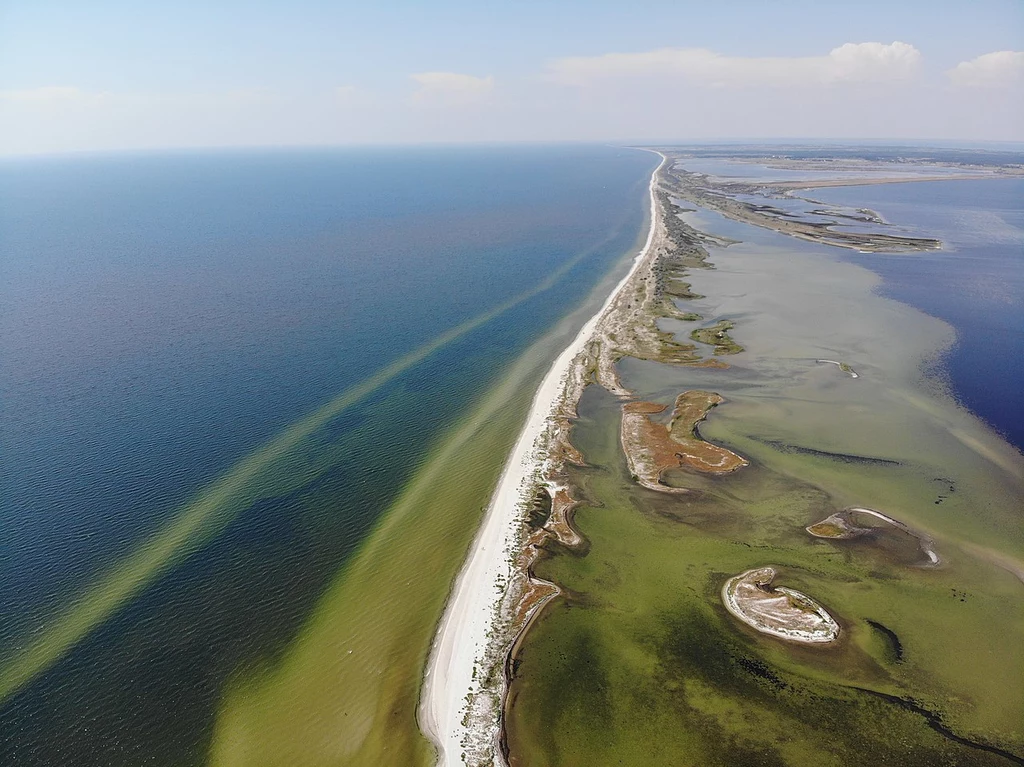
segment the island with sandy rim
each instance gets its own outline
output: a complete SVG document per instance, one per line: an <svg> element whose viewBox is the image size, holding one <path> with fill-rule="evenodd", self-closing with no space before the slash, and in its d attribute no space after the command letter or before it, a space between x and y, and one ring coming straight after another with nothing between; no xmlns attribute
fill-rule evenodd
<svg viewBox="0 0 1024 767"><path fill-rule="evenodd" d="M819 604L803 593L783 586L772 587L777 572L771 567L763 567L747 571L728 580L722 588L722 598L726 608L730 613L759 632L791 641L809 644L825 644L833 642L839 637L840 627L834 618Z"/></svg>
<svg viewBox="0 0 1024 767"><path fill-rule="evenodd" d="M872 536L887 527L897 530L916 540L929 566L936 566L940 564L940 559L931 538L914 530L905 524L885 513L865 507L852 507L832 514L826 518L805 528L813 537L835 540L847 540ZM861 516L880 521L882 528L858 521Z"/></svg>

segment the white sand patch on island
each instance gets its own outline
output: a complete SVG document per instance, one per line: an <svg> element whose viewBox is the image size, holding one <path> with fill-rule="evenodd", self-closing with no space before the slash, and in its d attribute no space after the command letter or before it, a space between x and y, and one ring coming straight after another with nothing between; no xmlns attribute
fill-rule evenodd
<svg viewBox="0 0 1024 767"><path fill-rule="evenodd" d="M760 632L787 640L810 644L824 644L834 642L839 636L840 626L824 608L805 594L789 588L771 586L777 572L771 567L763 567L747 571L728 580L722 590L722 598L726 608L733 615Z"/></svg>
<svg viewBox="0 0 1024 767"><path fill-rule="evenodd" d="M548 446L560 431L559 418L566 398L580 395L576 365L618 296L644 262L652 246L657 223L656 182L665 157L652 174L649 191L651 209L649 237L626 276L616 286L600 310L583 327L567 348L559 355L539 386L525 425L506 464L483 521L451 593L434 642L425 677L419 712L421 727L437 748L441 767L481 763L505 764L496 742L500 734L500 707L504 691L504 679L496 680L480 670L492 667L495 641L505 643L508 638L493 636L509 624L515 600L508 598L527 513L535 492L547 476Z"/></svg>

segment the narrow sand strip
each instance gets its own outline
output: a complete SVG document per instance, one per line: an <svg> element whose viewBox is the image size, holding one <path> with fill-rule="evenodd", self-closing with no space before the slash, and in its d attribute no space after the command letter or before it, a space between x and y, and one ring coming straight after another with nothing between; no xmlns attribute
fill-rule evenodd
<svg viewBox="0 0 1024 767"><path fill-rule="evenodd" d="M619 282L602 307L583 327L569 346L561 353L545 376L535 396L526 423L506 464L486 514L450 596L435 639L425 677L420 707L420 725L439 750L438 764L444 767L463 765L463 743L469 731L463 720L468 697L475 693L474 667L486 651L493 619L505 586L510 580L524 513L532 499L531 492L535 479L542 474L545 460L544 439L551 421L566 393L575 360L581 354L616 297L629 282L651 248L656 226L655 186L658 174L666 159L658 153L663 160L652 174L649 189L651 210L649 236L627 275ZM496 760L502 761L496 749Z"/></svg>

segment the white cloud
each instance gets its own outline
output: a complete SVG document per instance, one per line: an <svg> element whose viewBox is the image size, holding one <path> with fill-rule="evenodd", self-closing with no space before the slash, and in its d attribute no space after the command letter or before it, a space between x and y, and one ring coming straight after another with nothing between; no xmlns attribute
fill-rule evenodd
<svg viewBox="0 0 1024 767"><path fill-rule="evenodd" d="M415 103L439 103L449 105L465 104L478 102L486 98L494 88L494 77L484 77L448 72L425 72L411 75L411 79L419 84L419 89L412 95Z"/></svg>
<svg viewBox="0 0 1024 767"><path fill-rule="evenodd" d="M965 87L1005 87L1024 82L1024 51L998 51L979 56L971 60L962 62L946 73L954 85Z"/></svg>
<svg viewBox="0 0 1024 767"><path fill-rule="evenodd" d="M639 77L670 77L698 85L722 87L765 86L791 86L811 83L826 84L849 82L872 82L908 79L916 73L922 55L913 45L897 41L890 44L873 42L844 44L823 56L799 57L739 57L722 55L706 49L692 48L668 48L638 53L612 53L599 56L561 58L549 66L549 79L563 84L582 86L606 80Z"/></svg>
<svg viewBox="0 0 1024 767"><path fill-rule="evenodd" d="M35 105L41 106L70 104L93 103L104 99L109 95L104 93L87 91L73 86L43 86L27 89L0 90L0 101L14 104Z"/></svg>

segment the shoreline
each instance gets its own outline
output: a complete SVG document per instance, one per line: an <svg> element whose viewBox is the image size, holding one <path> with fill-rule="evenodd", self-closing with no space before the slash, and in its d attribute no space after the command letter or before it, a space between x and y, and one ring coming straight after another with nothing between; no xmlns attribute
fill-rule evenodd
<svg viewBox="0 0 1024 767"><path fill-rule="evenodd" d="M818 217L814 220L799 217L768 202L773 199L800 199L819 205L823 203L793 194L798 191L824 187L853 186L902 182L908 179L894 178L791 181L739 181L720 179L686 170L681 164L683 158L666 150L673 163L667 174L672 193L689 203L718 213L738 222L757 226L813 243L851 249L863 252L909 253L942 249L940 240L889 233L881 230L868 232L843 230L835 218L849 219L864 213L849 214L830 209L811 211ZM881 227L889 226L872 211L867 211L864 219ZM744 196L755 196L766 201L762 204L740 199ZM938 178L916 179L930 183Z"/></svg>
<svg viewBox="0 0 1024 767"><path fill-rule="evenodd" d="M794 535L803 535L809 512L815 506L806 488L814 487L866 506L906 511L903 497L932 501L934 493L931 476L945 477L946 458L967 459L953 464L963 468L964 476L954 474L960 492L952 502L937 509L947 523L950 509L966 511L975 482L974 469L981 476L995 470L986 463L982 470L976 457L955 442L944 450L927 451L924 459L934 455L935 469L923 473L898 461L878 462L887 473L882 487L874 466L833 464L823 467L806 459L763 460L760 475L743 473L728 481L751 494L729 498L714 493L694 494L676 505L668 498L654 499L637 486L654 489L640 481L635 468L619 466L621 454L612 447L612 420L633 408L641 412L655 408L663 412L665 392L676 386L676 376L650 375L647 379L634 370L624 370L620 380L615 363L624 357L674 365L709 366L683 348L676 339L650 331L660 317L695 319L707 325L735 316L748 318L741 330L753 324L749 319L756 318L759 331L740 338L747 345L763 344L765 336L802 339L801 344L813 347L798 353L787 347L784 358L801 372L785 379L800 379L804 393L820 393L820 397L798 397L795 393L787 401L798 411L817 409L824 416L815 423L833 423L827 405L853 406L844 420L850 428L836 444L848 452L859 452L863 436L869 445L876 445L875 437L889 428L884 412L906 413L906 398L922 407L915 398L919 357L923 360L926 350L945 341L946 336L922 317L919 322L914 308L879 298L861 300L861 291L869 294L875 282L866 274L852 274L853 279L835 281L840 285L853 287L835 291L837 305L854 298L856 308L872 307L875 311L864 314L872 319L843 343L835 343L834 332L805 335L801 318L783 312L774 319L759 290L763 286L777 286L781 297L792 295L784 289L790 285L803 286L804 276L816 277L845 276L859 267L844 266L838 258L825 260L818 273L802 262L818 257L816 253L785 265L764 265L768 259L750 254L757 244L724 254L724 248L738 241L704 231L708 224L698 220L699 231L677 214L686 211L685 200L672 199L671 151L665 152L669 159L657 175L657 213L660 219L651 222L655 232L650 271L641 271L615 301L616 307L604 316L590 344L590 358L583 357L584 367L576 371L576 385L581 388L592 382L606 392L596 409L587 408L587 431L573 432L573 445L567 439L576 415L571 389L563 400L564 441L547 443L553 457L548 466L564 466L557 495L549 473L535 487L534 506L543 520L545 488L551 491L548 508L556 506L556 496L563 495L563 486L580 495L584 507L598 505L616 509L619 513L587 516L585 545L579 548L545 522L530 520L538 529L526 539L519 567L537 565L548 591L530 593L519 615L524 621L497 626L500 639L492 642L492 649L502 651L501 677L488 672L483 682L495 697L503 695L503 708L491 710L487 733L497 728L500 740L486 751L466 748L466 763L475 767L485 764L506 765L508 761L530 763L570 752L588 763L641 761L650 743L673 742L669 736L646 731L642 712L631 722L631 706L639 695L653 697L648 679L641 674L621 681L619 698L611 698L612 685L590 685L588 690L574 684L577 678L587 679L592 667L607 667L619 661L618 642L655 664L680 652L678 642L670 639L654 647L639 639L630 644L638 613L647 621L643 637L657 636L665 627L662 610L638 594L670 592L673 606L680 592L693 591L694 614L673 609L673 636L696 636L718 622L715 616L711 625L699 617L712 584L721 587L717 574L724 572L751 574L751 568L764 568L763 553L755 549L776 550L778 530L788 527ZM752 592L758 612L753 622L742 617L745 610L730 611L726 592L719 592L727 604L717 603L714 608L728 624L734 623L727 613L758 631L786 641L826 648L839 637L839 622L822 605L827 604L843 614L843 625L855 640L864 631L873 631L871 619L884 620L908 647L930 641L929 631L919 631L914 622L901 616L921 616L926 624L933 616L930 604L904 603L905 594L878 577L878 589L884 589L891 602L881 604L849 584L861 581L849 578L851 571L873 582L876 577L871 558L828 561L826 577L822 572L821 548L809 548L796 554L790 549L779 565L791 573L809 572L812 577L792 584L811 591L799 592L784 586ZM845 352L829 353L834 349L856 350L859 339L879 337L878 329L888 332L891 318L914 334L908 339L921 342L906 348L922 351L920 356L901 354L882 355L866 369L865 380L848 389L810 371L806 363L828 357L830 363L842 368ZM980 661L970 674L936 668L933 675L951 684L950 689L989 689L980 679L991 679ZM678 561L703 562L709 555L702 545L712 545L722 564L707 573L704 593L692 587L693 574L681 572ZM751 446L756 437L747 436L747 426L736 427L736 421L722 421L721 442L739 449L745 445L750 455L765 458L767 451ZM924 576L918 566L907 567L905 579L930 590L939 601L950 597L934 582L949 577L949 571L941 568ZM588 719L590 702L600 711L608 699L617 700L616 719L627 724L606 743L601 736L608 717ZM988 593L974 572L951 583L958 607L968 601L975 592ZM700 300L702 293L720 297L723 285L733 286L733 292L753 297L747 302L716 303L716 299L693 305L699 313L686 311L690 307L675 300ZM918 439L897 439L917 432L908 430L865 454L889 455L895 444L904 445L907 456L920 456ZM976 721L966 717L958 721L957 731L974 732L974 727L1002 722L1006 717L1002 710L986 709ZM734 518L761 521L761 517L781 520L764 526L748 539L735 540ZM567 464L584 465L584 458L596 471L589 475L592 480L606 468L612 476L602 478L599 492ZM921 427L921 434L933 435L936 414L907 412L909 425ZM580 595L601 593L602 608L577 611L562 610L561 604L579 604ZM706 685L707 678L685 664L700 661L688 655L682 657L674 673ZM808 306L829 312L822 317L823 328L842 327L843 318L832 313L833 302L818 304L811 302ZM736 668L739 678L773 679L758 672L774 666L766 656L762 666ZM716 656L717 649L731 646L725 640L714 648L701 644L703 657L721 657L725 665L735 664L735 657L728 652ZM855 644L840 640L823 659L827 665L840 656L848 656ZM633 567L646 573L646 578L608 578L605 574ZM691 526L677 538L666 535L662 526L678 521ZM782 407L776 411L762 410L767 425L783 420L789 413ZM582 632L597 639L583 653L572 643ZM733 382L732 391L742 407L749 382ZM746 629L739 625L721 625L719 634L730 639ZM890 380L876 374L879 370L902 374L913 368L913 378ZM889 656L872 644L870 655L884 668ZM697 271L685 271L680 267L713 269L721 256L720 272L706 272L699 283ZM758 482L765 476L779 477L782 484L762 489ZM706 692L708 700L729 699L729 689ZM766 274L754 279L748 263L755 259ZM668 692L660 702L672 711L679 700ZM620 425L619 449L629 457L629 445ZM697 476L695 484L684 480L678 484L706 489L711 485ZM939 697L931 708L955 718L957 712L947 711ZM781 502L778 487L788 489L796 503ZM884 430L861 425L866 417L880 421ZM883 612L886 605L900 606L899 618ZM614 745L617 758L605 758L605 747ZM1001 499L1002 484L996 483L991 498ZM589 652L591 647L604 649L599 661ZM608 431L596 438L592 430L598 424ZM956 524L953 539L969 533ZM987 615L993 626L1001 623L998 613ZM856 404L870 403L863 415L857 414ZM889 753L888 746L882 742L875 744L879 753ZM845 681L844 673L838 670L830 681ZM638 515L657 524L635 524ZM977 497L989 498L991 482ZM702 252L701 243L717 248L710 253ZM794 294L813 293L811 288L799 287ZM564 583L572 586L568 592L551 584ZM741 236L736 230L726 229L726 235ZM810 734L807 743L818 743L816 735ZM758 371L760 360L753 360L751 367ZM823 600L820 604L806 594L816 595ZM747 507L747 498L761 505ZM998 525L1003 521L996 515L991 521ZM923 528L926 521L912 515ZM826 436L821 446L832 447ZM522 646L528 650L520 656L516 654ZM802 420L786 420L799 426ZM691 558L675 555L690 552ZM1000 562L1000 569L1013 571ZM1012 497L1012 488L1007 488L1007 497ZM657 404L639 400L656 399ZM818 624L804 626L807 620Z"/></svg>
<svg viewBox="0 0 1024 767"><path fill-rule="evenodd" d="M698 367L729 367L715 357L701 358L693 345L682 344L657 326L658 318L704 319L681 310L675 299L700 299L687 280L690 269L711 268L704 244L724 246L734 242L689 227L674 214L685 210L673 196L672 151L664 151L650 181L651 216L646 242L627 272L552 365L534 395L528 419L503 468L501 477L453 588L434 639L420 697L418 713L421 729L437 750L437 765L507 766L506 719L515 653L546 604L563 592L557 585L534 577L531 568L547 552L546 543L573 550L586 543L571 524L571 513L578 503L567 465L585 465L582 453L568 440L580 395L593 382L619 400L641 406L619 378L615 363L622 357ZM546 504L549 514L547 523L528 522L532 512ZM793 237L797 233L765 227ZM831 359L825 361L844 368L843 363ZM842 372L858 378L851 368ZM780 596L793 591L779 588Z"/></svg>
<svg viewBox="0 0 1024 767"><path fill-rule="evenodd" d="M502 680L497 696L477 679L477 672L492 646L495 625L504 622L507 630L510 620L506 603L515 580L515 564L524 532L524 516L539 486L543 486L551 458L547 446L559 438L561 417L568 397L577 390L578 362L619 296L636 275L652 250L658 221L656 193L659 173L668 161L666 155L656 152L662 160L652 172L648 187L650 215L647 239L623 279L615 286L599 310L586 322L569 345L559 354L537 389L526 422L507 460L490 503L463 566L456 579L437 630L424 677L419 709L420 727L438 751L437 765L463 765L463 752L474 738L497 764L504 764L499 745L501 713L506 686ZM471 707L478 697L489 693L492 698L482 713L491 716L490 732L479 732L486 724L474 726ZM524 620L527 626L538 607L548 600L541 600Z"/></svg>

